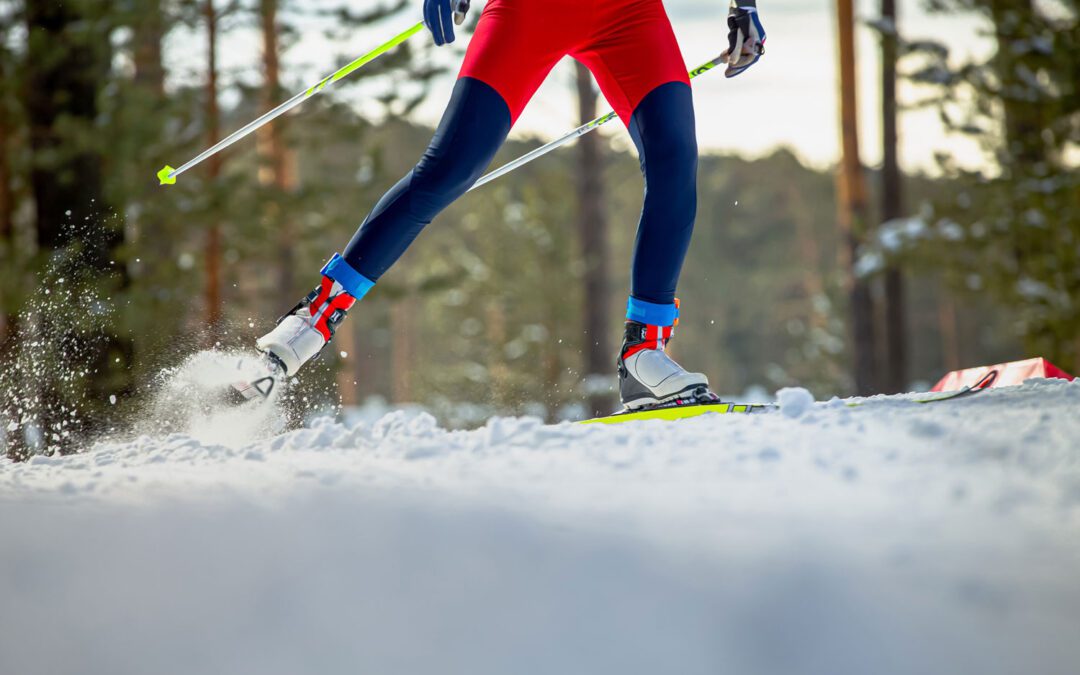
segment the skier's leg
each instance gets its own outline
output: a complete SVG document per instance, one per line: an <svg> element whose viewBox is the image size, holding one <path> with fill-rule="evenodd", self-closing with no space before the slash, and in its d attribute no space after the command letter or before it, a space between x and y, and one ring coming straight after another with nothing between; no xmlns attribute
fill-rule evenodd
<svg viewBox="0 0 1080 675"><path fill-rule="evenodd" d="M354 302L364 296L434 217L467 190L478 179L504 141L514 121L553 65L567 52L575 31L562 30L557 18L539 4L489 0L479 22L449 104L426 152L410 173L382 197L353 237L343 255L335 255L322 270L323 282L280 321L273 331L259 340L257 344L291 374L320 351Z"/></svg>
<svg viewBox="0 0 1080 675"><path fill-rule="evenodd" d="M404 252L420 232L439 213L468 190L481 175L503 143L511 127L510 109L499 93L485 82L466 77L458 80L449 105L426 151L415 167L378 202L345 249L343 257L350 267L373 282L377 281Z"/></svg>
<svg viewBox="0 0 1080 675"><path fill-rule="evenodd" d="M619 357L620 390L625 406L639 407L707 391L708 381L703 374L687 372L663 352L677 322L678 312L675 290L693 229L696 212L696 182L697 150L692 96L684 62L660 0L643 0L625 5L618 19L609 21L609 29L574 54L593 71L604 94L626 124L638 151L646 186L632 265L632 283L623 345Z"/></svg>
<svg viewBox="0 0 1080 675"><path fill-rule="evenodd" d="M631 136L637 148L645 185L644 202L639 224L632 266L632 298L656 305L670 306L674 303L676 287L694 227L697 204L696 184L697 154L694 112L690 86L679 82L660 85L647 95L636 108L629 124Z"/></svg>
<svg viewBox="0 0 1080 675"><path fill-rule="evenodd" d="M423 228L440 212L465 192L479 177L505 139L511 124L509 109L502 97L488 84L472 78L460 78L455 86L452 98L429 146L417 165L380 200L354 236L342 256L335 254L323 269L321 284L270 332L258 341L259 348L273 356L288 373L294 373L323 348L354 303L368 292L380 277L404 252Z"/></svg>
<svg viewBox="0 0 1080 675"><path fill-rule="evenodd" d="M429 147L416 167L381 199L347 246L343 259L355 271L374 282L399 258L419 233L440 212L471 187L491 161L520 113L556 62L566 54L576 31L546 3L520 2L516 0L488 0L467 51L452 99ZM550 0L569 4L578 0Z"/></svg>
<svg viewBox="0 0 1080 675"><path fill-rule="evenodd" d="M635 407L697 392L700 397L707 390L708 380L703 374L687 372L663 352L679 317L675 289L692 234L696 210L696 176L697 156L692 99L689 84L671 82L659 86L647 95L635 109L629 127L638 152L645 183L645 193L632 266L632 289L628 304L625 338L620 357L620 389L624 405Z"/></svg>
<svg viewBox="0 0 1080 675"><path fill-rule="evenodd" d="M667 306L669 316L674 317L675 288L692 231L696 212L696 178L697 152L693 103L686 67L661 0L628 0L610 5L611 16L604 17L605 28L571 53L593 72L603 93L627 127L637 148L645 181L645 196L634 254L631 296L645 302Z"/></svg>

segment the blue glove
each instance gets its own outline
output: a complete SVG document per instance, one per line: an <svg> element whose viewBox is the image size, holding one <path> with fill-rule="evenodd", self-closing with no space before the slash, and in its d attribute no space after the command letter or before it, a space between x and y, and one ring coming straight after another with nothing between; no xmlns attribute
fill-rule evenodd
<svg viewBox="0 0 1080 675"><path fill-rule="evenodd" d="M424 16L424 22L431 32L436 45L440 46L455 42L454 24L460 25L464 20L469 8L470 0L424 0L423 12Z"/></svg>
<svg viewBox="0 0 1080 675"><path fill-rule="evenodd" d="M733 0L728 18L729 34L729 48L720 56L728 65L724 75L728 78L738 75L757 62L764 53L766 34L760 21L756 6L756 0Z"/></svg>

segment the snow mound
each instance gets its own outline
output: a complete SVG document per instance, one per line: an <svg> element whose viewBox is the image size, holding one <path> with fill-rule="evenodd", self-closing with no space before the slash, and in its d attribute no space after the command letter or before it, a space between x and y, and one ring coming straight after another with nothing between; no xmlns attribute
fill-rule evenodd
<svg viewBox="0 0 1080 675"><path fill-rule="evenodd" d="M237 443L199 437L189 431L100 444L81 455L0 465L0 670L23 674L230 673L740 673L1074 673L1080 656L1080 425L1080 383L1039 381L947 403L919 405L902 398L874 398L859 406L810 406L802 392L785 394L788 414L705 416L676 423L651 421L613 425L547 425L533 418L497 418L473 431L443 430L429 415L390 414L375 422L345 425L321 419L308 428Z"/></svg>
<svg viewBox="0 0 1080 675"><path fill-rule="evenodd" d="M777 392L777 400L781 413L786 416L792 418L800 417L814 406L815 400L812 394L807 390L803 388L783 388Z"/></svg>

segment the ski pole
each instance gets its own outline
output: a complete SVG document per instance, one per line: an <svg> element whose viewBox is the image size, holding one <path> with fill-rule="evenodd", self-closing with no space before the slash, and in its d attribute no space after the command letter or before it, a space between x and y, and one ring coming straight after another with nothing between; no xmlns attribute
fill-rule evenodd
<svg viewBox="0 0 1080 675"><path fill-rule="evenodd" d="M480 178L468 191L474 190L572 141L594 130L616 118L617 114L611 111L579 127L559 138L531 151L487 174ZM719 56L688 72L690 80L707 72L719 65L726 63Z"/></svg>
<svg viewBox="0 0 1080 675"><path fill-rule="evenodd" d="M251 122L203 152L177 169L167 165L156 174L162 185L174 185L178 176L247 136L258 129L298 106L310 98L320 93L329 85L333 84L349 75L410 38L424 28L424 22L419 22L380 45L282 104Z"/></svg>

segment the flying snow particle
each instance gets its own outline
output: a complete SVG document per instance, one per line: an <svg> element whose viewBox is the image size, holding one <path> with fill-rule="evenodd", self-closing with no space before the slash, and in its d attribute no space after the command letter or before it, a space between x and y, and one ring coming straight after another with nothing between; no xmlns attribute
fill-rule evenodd
<svg viewBox="0 0 1080 675"><path fill-rule="evenodd" d="M111 405L116 405L117 401L117 399L116 395L110 395L109 397L109 401Z"/></svg>
<svg viewBox="0 0 1080 675"><path fill-rule="evenodd" d="M347 358L348 354L346 351L341 351L340 353L340 357L343 359Z"/></svg>

